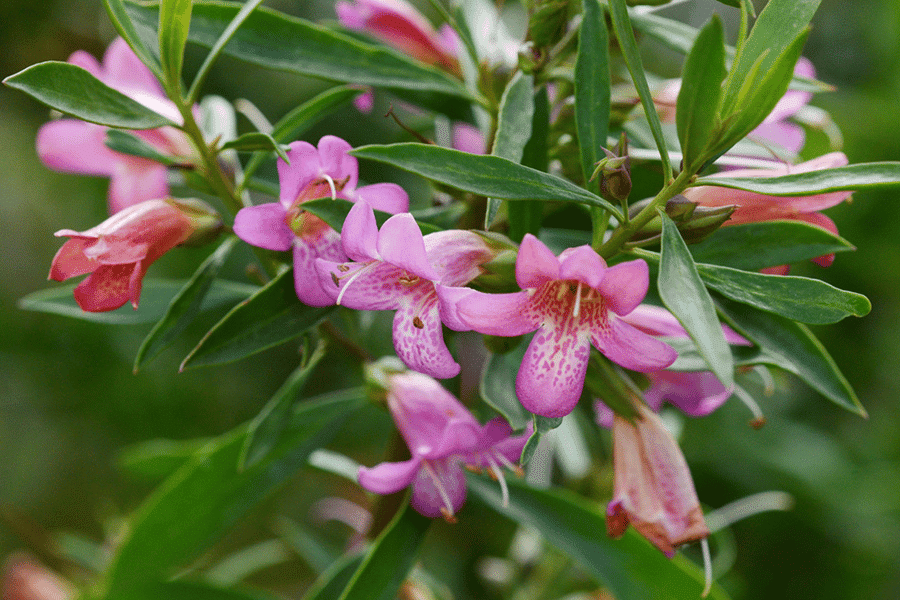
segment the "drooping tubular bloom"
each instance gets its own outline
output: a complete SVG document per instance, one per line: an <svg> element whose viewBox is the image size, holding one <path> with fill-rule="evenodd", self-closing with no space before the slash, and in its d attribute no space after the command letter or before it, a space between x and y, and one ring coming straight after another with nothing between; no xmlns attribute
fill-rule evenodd
<svg viewBox="0 0 900 600"><path fill-rule="evenodd" d="M59 281L89 273L91 274L74 289L75 300L84 311L99 312L114 310L129 301L137 310L144 275L151 264L172 248L193 239L206 239L218 232L222 225L218 215L211 207L198 200L170 199L153 199L123 209L95 227L83 232L63 229L54 233L58 237L63 236L71 238L59 249L52 262L49 279Z"/></svg>
<svg viewBox="0 0 900 600"><path fill-rule="evenodd" d="M319 218L303 210L302 204L309 200L326 197L340 198L354 202L365 200L373 207L385 212L396 213L406 211L408 207L408 194L399 186L392 183L379 183L358 188L358 161L347 153L353 148L345 140L329 135L321 138L317 148L304 141L292 143L287 154L290 164L279 159L277 165L280 185L279 202L248 207L239 211L234 221L234 232L243 240L255 246L278 251L293 250L295 287L299 299L310 306L327 306L334 303L334 298L321 287L315 266L315 259L320 258L341 262L347 258L341 245L339 234Z"/></svg>
<svg viewBox="0 0 900 600"><path fill-rule="evenodd" d="M622 318L634 310L645 296L649 285L648 267L642 259L608 267L603 259L587 245L568 249L557 257L537 238L529 234L523 239L516 261L516 280L523 291L505 294L489 294L473 291L463 294L445 294L448 303L452 302L459 320L473 330L489 335L516 336L537 331L526 352L516 380L516 393L523 406L533 413L548 417L561 417L572 411L582 392L591 344L612 361L631 370L649 372L668 367L678 356L673 348L631 325Z"/></svg>
<svg viewBox="0 0 900 600"><path fill-rule="evenodd" d="M166 166L151 160L114 151L105 145L108 128L75 119L64 118L47 123L39 130L36 141L38 156L47 167L64 172L110 177L108 200L110 214L149 199L163 198L169 195ZM101 63L85 51L76 51L67 61L83 68L110 87L177 123L183 122L178 109L166 96L159 83L149 69L141 62L123 39L117 37L108 48ZM191 158L196 152L185 134L173 126L131 132L166 156Z"/></svg>
<svg viewBox="0 0 900 600"><path fill-rule="evenodd" d="M837 228L834 222L819 211L832 207L848 199L853 192L841 191L805 196L787 197L771 196L740 190L711 186L689 187L683 194L689 200L703 206L713 207L734 205L738 207L724 225L729 225L776 220L792 220L808 223L837 235ZM797 165L785 165L770 169L748 169L728 171L710 176L741 177L773 177L829 169L846 165L849 161L842 152L834 152ZM829 266L834 258L833 253L814 260L822 266Z"/></svg>
<svg viewBox="0 0 900 600"><path fill-rule="evenodd" d="M502 467L518 470L515 466L530 432L514 437L509 425L499 417L482 426L459 401L432 377L412 371L387 375L387 403L394 420L410 451L411 459L401 462L385 462L371 468L361 467L358 474L359 484L369 491L380 494L394 493L411 485L413 489L411 503L414 509L428 517L443 517L452 521L466 498L466 484L462 466L487 471L498 479L505 490Z"/></svg>
<svg viewBox="0 0 900 600"><path fill-rule="evenodd" d="M673 556L677 546L702 539L709 535L686 461L678 446L657 415L639 402L634 404L639 413L633 424L617 415L613 421L614 465L614 495L607 509L607 530L610 537L619 537L624 534L629 524L669 557Z"/></svg>

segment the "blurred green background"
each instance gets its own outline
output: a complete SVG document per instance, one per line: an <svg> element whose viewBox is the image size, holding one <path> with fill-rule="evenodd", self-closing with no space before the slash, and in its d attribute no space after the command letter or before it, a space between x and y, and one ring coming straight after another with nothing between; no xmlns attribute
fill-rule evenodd
<svg viewBox="0 0 900 600"><path fill-rule="evenodd" d="M17 309L17 298L54 285L46 281L49 264L60 243L51 233L61 228L86 229L104 219L107 180L54 173L42 167L34 152L35 133L48 117L48 110L24 95L0 88L0 154L3 173L0 189L0 475L0 556L23 545L23 536L38 548L50 549L45 532L73 532L100 543L115 520L130 511L152 488L151 483L123 475L114 465L119 449L152 438L187 439L221 433L254 415L297 363L297 344L289 344L234 365L176 373L178 363L204 330L199 325L138 375L131 374L134 355L149 326L104 326ZM866 421L833 406L790 377L779 378L780 393L760 400L769 422L760 432L749 428L747 410L735 400L710 418L685 422L682 443L702 501L712 509L753 493L782 489L797 500L791 512L765 513L740 522L714 541L714 548L731 549L734 563L723 581L737 598L900 598L900 263L900 206L895 193L866 192L827 212L859 251L840 255L828 271L801 264L797 272L815 274L837 286L866 294L874 303L871 315L816 330L870 411ZM900 9L896 0L823 0L805 53L817 67L819 78L838 87L836 92L818 95L812 103L829 111L844 134L844 150L852 162L900 160ZM74 49L85 49L99 56L114 34L99 0L5 1L0 6L0 75L5 77L41 60L65 60ZM273 119L326 86L319 82L248 68L225 58L209 81L209 91L230 98L247 97ZM315 142L324 133L340 134L355 145L380 138L393 129L381 119L349 112L327 119L304 138ZM150 276L187 277L209 249L172 252L152 267ZM316 19L334 18L330 2L270 1L265 5ZM695 24L702 24L713 7L724 13L732 10L710 0L680 11ZM229 278L241 279L250 254L229 260ZM824 136L812 135L805 156L824 152ZM203 55L190 51L187 64L196 66Z"/></svg>

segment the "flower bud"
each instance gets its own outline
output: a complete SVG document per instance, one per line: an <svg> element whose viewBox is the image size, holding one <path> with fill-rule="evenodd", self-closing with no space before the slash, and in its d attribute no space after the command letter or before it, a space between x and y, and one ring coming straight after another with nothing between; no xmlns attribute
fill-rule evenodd
<svg viewBox="0 0 900 600"><path fill-rule="evenodd" d="M630 173L630 159L627 154L627 144L624 138L613 151L603 148L607 156L597 163L596 167L590 179L592 180L599 176L600 195L609 201L626 201L632 189Z"/></svg>

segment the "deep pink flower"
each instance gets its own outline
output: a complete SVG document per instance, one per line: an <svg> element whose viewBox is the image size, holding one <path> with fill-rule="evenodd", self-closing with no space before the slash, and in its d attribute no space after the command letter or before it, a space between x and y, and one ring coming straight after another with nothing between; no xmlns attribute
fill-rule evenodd
<svg viewBox="0 0 900 600"><path fill-rule="evenodd" d="M360 467L358 481L365 489L378 494L393 493L413 485L411 504L415 510L428 517L443 517L452 521L466 498L466 485L462 466L486 470L498 479L505 490L502 467L514 469L529 434L511 437L512 431L508 424L499 417L482 426L461 403L435 380L426 375L412 371L387 375L387 403L396 424L410 451L411 457L408 461L382 463L372 468Z"/></svg>
<svg viewBox="0 0 900 600"><path fill-rule="evenodd" d="M608 267L603 259L587 245L565 250L558 258L537 238L529 234L523 240L516 261L516 280L524 291L505 294L489 294L473 291L446 296L446 302L452 303L459 319L471 329L488 335L515 336L537 331L526 352L516 380L517 395L523 406L531 412L548 417L560 417L570 413L581 396L591 343L610 360L626 368L643 372L658 370L672 364L678 355L672 348L629 324L621 317L633 311L643 299L649 287L648 267L642 259Z"/></svg>
<svg viewBox="0 0 900 600"><path fill-rule="evenodd" d="M613 426L614 456L614 495L607 509L607 531L610 536L619 537L624 534L629 524L669 557L673 556L677 546L704 538L709 535L687 464L678 446L657 415L642 404L636 403L638 415L633 424L622 417L615 416Z"/></svg>
<svg viewBox="0 0 900 600"><path fill-rule="evenodd" d="M111 214L146 200L161 198L169 195L166 166L154 161L113 151L104 144L108 128L74 119L61 119L45 124L38 132L36 143L38 155L46 166L62 172L110 177L109 208ZM74 52L67 61L85 69L106 84L136 101L177 123L183 122L178 109L165 95L160 85L148 68L143 65L124 40L117 38L108 48L101 64L91 55L83 51ZM184 133L172 126L132 132L166 156L193 157L195 151Z"/></svg>
<svg viewBox="0 0 900 600"><path fill-rule="evenodd" d="M74 289L74 297L83 311L100 312L113 310L130 301L137 310L144 275L151 264L171 249L194 236L205 235L220 228L222 224L214 210L200 201L154 199L125 208L95 227L83 232L60 230L54 235L70 237L53 258L49 279L59 281L89 273L91 274Z"/></svg>
<svg viewBox="0 0 900 600"><path fill-rule="evenodd" d="M357 0L353 2L341 0L335 6L338 17L342 24L350 29L363 30L393 47L425 63L438 66L450 72L458 75L460 71L457 55L460 42L454 30L446 24L437 31L419 11L403 0Z"/></svg>
<svg viewBox="0 0 900 600"><path fill-rule="evenodd" d="M334 298L338 305L360 310L396 310L393 325L394 350L408 367L438 378L454 377L460 369L443 341L442 321L452 327L461 328L453 311L449 312L439 299L437 290L444 286L463 286L480 274L479 265L492 259L496 254L479 235L466 231L446 231L423 236L413 217L409 213L399 214L387 219L379 232L371 206L361 202L352 208L345 221L341 236L344 251L353 262L340 263L321 259L317 261L321 284Z"/></svg>
<svg viewBox="0 0 900 600"><path fill-rule="evenodd" d="M358 161L349 154L350 144L334 136L324 136L320 140L317 148L306 142L293 142L287 154L290 164L279 159L277 163L280 187L279 203L269 203L241 209L235 218L234 231L243 240L255 246L278 251L293 250L295 287L299 299L311 306L327 306L334 303L334 298L321 287L315 266L316 258L322 258L342 263L347 257L341 246L340 235L319 218L303 210L302 204L309 200L326 197L340 198L354 202L364 200L373 207L386 212L395 213L406 211L408 207L408 196L400 186L392 183L379 183L358 188Z"/></svg>
<svg viewBox="0 0 900 600"><path fill-rule="evenodd" d="M837 235L837 228L833 221L819 211L835 206L850 197L853 192L843 191L806 196L790 197L769 196L751 192L712 186L690 187L682 193L689 200L703 206L714 207L732 205L739 206L726 225L775 220L794 220L808 223ZM849 162L843 153L834 152L797 165L784 165L769 169L748 169L727 171L709 176L742 177L774 177L791 174L822 170L843 166ZM830 254L814 259L823 266L829 266L834 259L834 255Z"/></svg>

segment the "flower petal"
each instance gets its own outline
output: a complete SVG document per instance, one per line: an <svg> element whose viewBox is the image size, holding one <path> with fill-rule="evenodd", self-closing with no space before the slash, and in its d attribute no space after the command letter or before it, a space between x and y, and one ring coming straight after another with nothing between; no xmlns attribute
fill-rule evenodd
<svg viewBox="0 0 900 600"><path fill-rule="evenodd" d="M391 494L408 487L414 480L422 462L421 458L415 457L407 461L399 462L384 462L371 468L361 466L358 472L358 482L362 487L371 492L379 494Z"/></svg>
<svg viewBox="0 0 900 600"><path fill-rule="evenodd" d="M403 213L391 217L383 224L379 232L377 247L380 255L384 261L418 276L433 281L439 280L439 276L427 258L422 233L411 214Z"/></svg>
<svg viewBox="0 0 900 600"><path fill-rule="evenodd" d="M147 160L134 157L128 157L115 163L110 183L109 196L109 207L112 214L145 201L166 198L169 194L169 188L167 180L167 170L164 165Z"/></svg>
<svg viewBox="0 0 900 600"><path fill-rule="evenodd" d="M559 261L548 247L531 234L526 234L520 246L516 261L516 279L518 284L522 289L537 288L548 281L560 279L559 274L560 270Z"/></svg>
<svg viewBox="0 0 900 600"><path fill-rule="evenodd" d="M316 265L317 255L316 249L304 240L298 239L293 247L293 258L295 290L299 300L305 304L318 307L335 305L335 297L323 287Z"/></svg>
<svg viewBox="0 0 900 600"><path fill-rule="evenodd" d="M92 272L99 266L98 262L87 257L84 253L85 249L96 242L95 238L75 237L66 241L53 258L48 279L56 281L63 281L72 277Z"/></svg>
<svg viewBox="0 0 900 600"><path fill-rule="evenodd" d="M365 202L357 202L350 210L345 220L342 228L341 237L344 251L351 260L359 262L365 262L375 259L380 259L377 248L378 234L378 229L373 210L371 206Z"/></svg>
<svg viewBox="0 0 900 600"><path fill-rule="evenodd" d="M466 497L466 488L465 475L455 459L427 461L417 473L413 483L413 491L411 501L411 506L422 515L433 518L444 516L442 508L449 510L450 514L455 514L462 507ZM447 507L447 499L451 505Z"/></svg>
<svg viewBox="0 0 900 600"><path fill-rule="evenodd" d="M518 292L502 294L489 294L473 290L468 294L456 293L461 297L455 298L456 314L460 322L469 328L482 334L512 337L526 334L537 329L542 320L531 309L531 299L527 292Z"/></svg>
<svg viewBox="0 0 900 600"><path fill-rule="evenodd" d="M460 372L460 366L455 361L444 343L436 293L429 282L430 291L423 286L414 293L408 293L403 296L393 322L393 341L395 350L399 358L412 369L439 379L454 377Z"/></svg>
<svg viewBox="0 0 900 600"><path fill-rule="evenodd" d="M358 162L356 158L348 153L353 147L344 140L332 135L326 135L319 140L318 145L319 162L323 173L328 175L338 182L344 182L343 185L349 189L355 189L358 181Z"/></svg>
<svg viewBox="0 0 900 600"><path fill-rule="evenodd" d="M45 166L58 171L90 175L111 176L116 163L125 156L108 148L105 143L107 128L93 124L72 119L61 119L44 124L39 130L36 139L37 154Z"/></svg>
<svg viewBox="0 0 900 600"><path fill-rule="evenodd" d="M131 276L137 266L133 264L122 264L120 265L101 265L74 289L73 294L76 301L83 310L89 312L102 312L114 310L124 305L130 298L130 285Z"/></svg>
<svg viewBox="0 0 900 600"><path fill-rule="evenodd" d="M408 211L409 203L408 195L404 189L398 185L393 183L378 183L365 186L355 190L354 196L357 202L364 201L370 205L373 209L393 214L396 214Z"/></svg>
<svg viewBox="0 0 900 600"><path fill-rule="evenodd" d="M254 246L276 251L286 251L292 248L295 238L294 232L285 224L286 210L280 203L275 202L242 208L235 217L233 228L235 234L242 240Z"/></svg>
<svg viewBox="0 0 900 600"><path fill-rule="evenodd" d="M165 98L165 94L159 82L149 69L139 59L123 38L117 37L108 47L103 58L103 74L102 79L107 85L125 93L129 91L137 91Z"/></svg>
<svg viewBox="0 0 900 600"><path fill-rule="evenodd" d="M634 310L643 300L649 288L649 272L647 263L640 259L618 264L608 269L598 288L597 288L607 301L609 308L618 315L625 315Z"/></svg>
<svg viewBox="0 0 900 600"><path fill-rule="evenodd" d="M580 281L593 288L598 288L606 275L607 266L603 258L598 255L590 246L586 245L573 248L569 248L559 255L559 280L575 280Z"/></svg>
<svg viewBox="0 0 900 600"><path fill-rule="evenodd" d="M667 401L689 415L696 417L708 415L717 409L732 396L732 390L725 387L712 372L680 372L664 370L650 374L651 385L644 393L645 402L655 411L659 411L663 402Z"/></svg>
<svg viewBox="0 0 900 600"><path fill-rule="evenodd" d="M588 338L575 331L558 327L542 327L535 335L525 353L516 381L516 393L523 406L529 411L542 416L554 418L564 416L572 411L579 400L583 387L590 349Z"/></svg>
<svg viewBox="0 0 900 600"><path fill-rule="evenodd" d="M277 168L280 188L279 199L284 208L290 208L307 185L320 177L321 169L318 152L314 146L304 141L298 141L290 144L289 149L286 153L290 161L290 165L279 158L277 162Z"/></svg>
<svg viewBox="0 0 900 600"><path fill-rule="evenodd" d="M665 343L650 336L613 315L608 315L605 327L595 325L591 329L591 340L595 347L609 359L625 368L640 372L651 372L665 368L672 364L677 357L677 352Z"/></svg>
<svg viewBox="0 0 900 600"><path fill-rule="evenodd" d="M398 282L401 271L392 265L376 261L365 263L338 263L317 258L316 267L322 287L334 298L340 297L339 305L358 310L393 310L399 306L399 298L409 289Z"/></svg>
<svg viewBox="0 0 900 600"><path fill-rule="evenodd" d="M459 315L457 308L458 302L467 295L475 291L470 288L445 286L440 284L435 284L435 289L438 295L439 303L440 318L443 324L455 331L467 331L471 329L467 323L463 321Z"/></svg>

